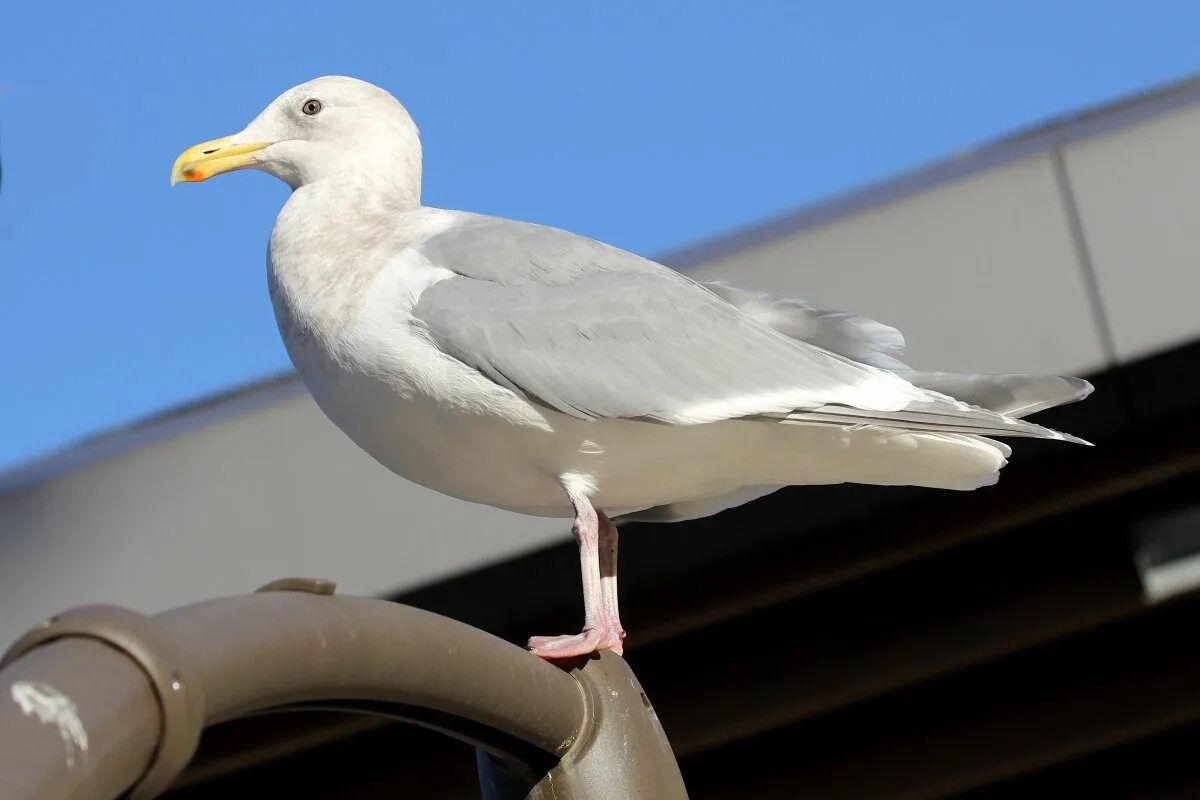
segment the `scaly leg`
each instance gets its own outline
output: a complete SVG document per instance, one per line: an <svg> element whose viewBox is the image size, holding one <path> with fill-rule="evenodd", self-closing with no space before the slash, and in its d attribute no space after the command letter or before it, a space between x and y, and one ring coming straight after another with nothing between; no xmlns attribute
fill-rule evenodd
<svg viewBox="0 0 1200 800"><path fill-rule="evenodd" d="M599 532L598 541L602 611L607 629L617 632L620 639L625 638L625 632L619 618L617 574L619 533L617 525L601 510L598 514L599 520ZM622 647L619 641L617 646L609 648L619 655L622 655Z"/></svg>
<svg viewBox="0 0 1200 800"><path fill-rule="evenodd" d="M535 636L529 640L528 647L535 654L545 659L567 658L585 655L601 650L612 650L618 654L622 652L622 631L617 617L616 594L616 546L615 527L607 517L597 513L585 495L571 497L576 514L573 530L579 548L585 616L583 630L580 634L549 637ZM602 518L612 530L612 535L606 532L602 535ZM605 542L606 554L601 555L601 540ZM602 571L602 559L609 567Z"/></svg>

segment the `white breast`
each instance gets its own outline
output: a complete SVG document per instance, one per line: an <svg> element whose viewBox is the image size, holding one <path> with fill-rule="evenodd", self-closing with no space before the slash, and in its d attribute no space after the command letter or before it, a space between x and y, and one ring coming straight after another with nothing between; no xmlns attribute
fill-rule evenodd
<svg viewBox="0 0 1200 800"><path fill-rule="evenodd" d="M326 233L338 242L332 249L313 229L296 224L305 217L338 218L326 209L311 208L321 197L309 194L305 215L297 214L294 199L281 215L270 248L270 288L279 326L291 358L322 411L357 444L391 470L408 479L451 496L531 514L572 517L572 510L560 483L568 474L594 488L596 505L615 513L724 493L746 484L788 482L756 479L767 461L737 444L752 435L778 436L750 422L683 427L622 420L583 421L537 406L440 351L410 314L424 289L455 274L405 245L446 221L445 213L421 209L392 218L392 228L375 225L372 233L351 236L344 230Z"/></svg>
<svg viewBox="0 0 1200 800"><path fill-rule="evenodd" d="M450 495L477 502L506 507L554 505L570 511L555 478L553 454L539 450L539 444L552 451L559 446L545 417L534 405L439 351L410 314L424 288L454 275L392 237L332 264L322 259L323 248L302 245L287 230L296 214L281 215L270 249L269 284L277 321L291 359L323 412L356 443L390 469L408 479Z"/></svg>

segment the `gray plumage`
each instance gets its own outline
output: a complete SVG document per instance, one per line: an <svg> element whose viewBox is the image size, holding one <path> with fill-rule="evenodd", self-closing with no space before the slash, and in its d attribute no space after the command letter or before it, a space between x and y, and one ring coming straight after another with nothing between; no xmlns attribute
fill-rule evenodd
<svg viewBox="0 0 1200 800"><path fill-rule="evenodd" d="M739 288L722 281L713 281L702 284L749 316L783 334L868 365L894 371L909 369L900 359L905 347L905 339L899 330L871 319L836 309L773 293Z"/></svg>
<svg viewBox="0 0 1200 800"><path fill-rule="evenodd" d="M892 371L915 386L953 397L968 404L1015 418L1021 418L1050 408L1084 399L1092 393L1092 384L1079 378L1046 374L1000 374L952 373L913 370L901 360L905 347L904 335L897 329L868 318L772 293L736 288L720 280L703 284L746 314L784 334L864 363Z"/></svg>
<svg viewBox="0 0 1200 800"><path fill-rule="evenodd" d="M974 399L988 400L1003 392L973 388L983 379L931 380L927 387L896 380L895 371L907 369L897 357L904 347L900 332L872 320L770 294L737 289L720 283L700 284L646 259L560 229L476 215L463 215L465 220L417 246L429 261L458 275L425 288L412 312L440 349L513 391L577 418L637 418L689 424L739 417L774 416L810 424L891 426L909 430L1055 438L1070 438L974 403L961 402L937 386L964 389Z"/></svg>

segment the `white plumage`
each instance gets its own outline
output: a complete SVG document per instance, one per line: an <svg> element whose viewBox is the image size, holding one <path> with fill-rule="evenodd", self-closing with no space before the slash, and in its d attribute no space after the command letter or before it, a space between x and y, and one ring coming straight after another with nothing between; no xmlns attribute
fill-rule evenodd
<svg viewBox="0 0 1200 800"><path fill-rule="evenodd" d="M621 646L615 587L616 534L608 516L677 519L706 515L788 485L852 482L971 490L994 482L1010 450L989 436L1070 438L1020 419L1028 413L1087 396L1087 382L1054 376L983 376L912 372L900 360L904 340L897 331L874 321L795 300L720 284L700 284L651 261L563 230L420 205L420 146L415 126L400 104L379 88L348 78L322 78L287 91L239 134L181 157L176 176L193 179L244 166L276 174L294 188L271 235L268 266L272 301L289 354L323 412L358 444L395 473L452 496L530 514L575 518L583 562L587 619L583 635L534 640L534 650L551 657Z"/></svg>

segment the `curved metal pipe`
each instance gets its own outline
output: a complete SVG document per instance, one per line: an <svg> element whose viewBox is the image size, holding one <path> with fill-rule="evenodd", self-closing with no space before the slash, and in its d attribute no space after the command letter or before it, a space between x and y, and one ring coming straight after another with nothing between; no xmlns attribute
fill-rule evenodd
<svg viewBox="0 0 1200 800"><path fill-rule="evenodd" d="M160 712L151 686L142 670L127 655L99 641L73 638L59 640L32 651L0 671L0 796L17 800L47 800L51 798L106 799L120 796L146 772L152 761L161 735Z"/></svg>
<svg viewBox="0 0 1200 800"><path fill-rule="evenodd" d="M493 730L556 757L567 751L583 723L584 705L578 683L567 673L490 634L436 614L382 600L344 596L322 596L290 591L268 592L207 602L162 614L156 620L187 654L187 665L205 688L207 725L270 709L313 703L351 707L359 703L383 712L378 703L397 707L397 715L407 718L406 709L422 709Z"/></svg>
<svg viewBox="0 0 1200 800"><path fill-rule="evenodd" d="M553 766L570 748L589 717L583 689L571 675L494 636L441 616L380 600L292 591L273 591L206 602L161 614L154 621L158 636L172 653L193 694L204 698L203 725L273 709L308 704L372 711L428 725L477 745L505 761ZM55 621L40 629L38 644L0 670L0 794L19 800L51 797L114 798L139 781L160 754L155 751L168 728L179 723L166 712L143 661L98 636L70 632L55 640ZM22 691L36 707L16 702Z"/></svg>

